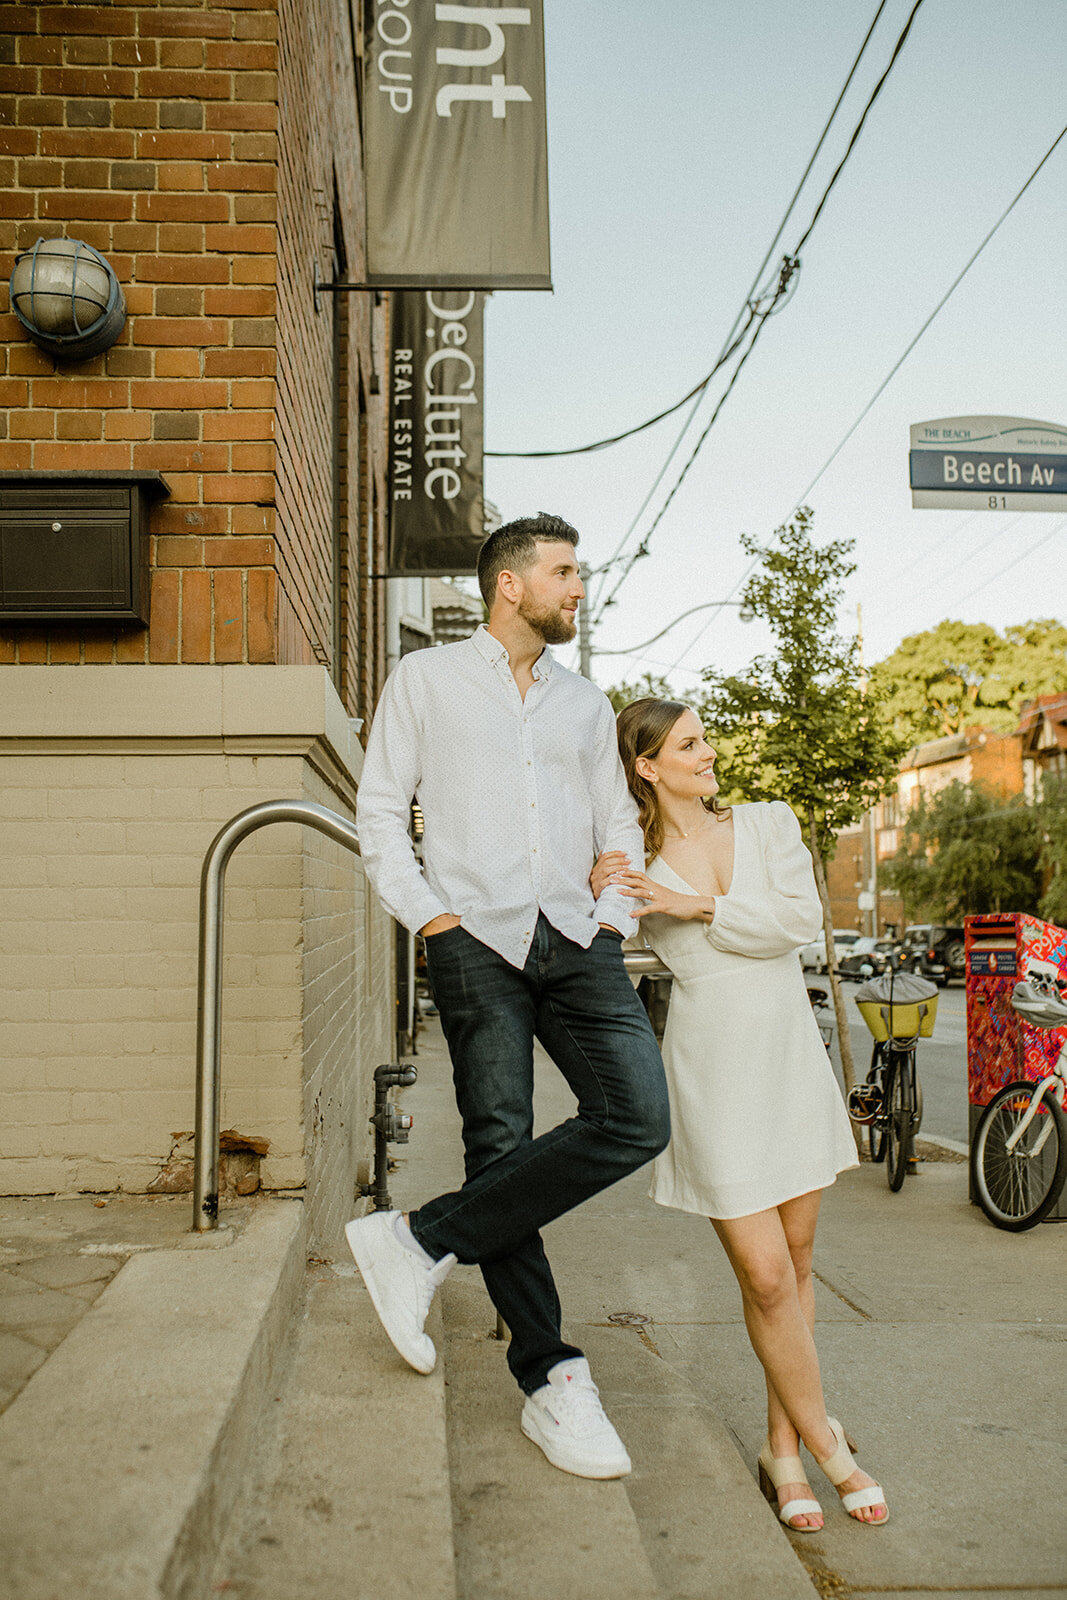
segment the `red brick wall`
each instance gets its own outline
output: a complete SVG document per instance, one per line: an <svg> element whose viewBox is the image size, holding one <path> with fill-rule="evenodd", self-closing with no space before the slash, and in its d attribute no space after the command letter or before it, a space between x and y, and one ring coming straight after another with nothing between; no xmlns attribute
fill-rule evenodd
<svg viewBox="0 0 1067 1600"><path fill-rule="evenodd" d="M335 160L349 261L361 265L361 162L348 7L322 0L219 0L101 5L66 3L0 5L0 277L9 278L16 253L40 237L77 236L106 254L124 288L129 320L117 346L89 362L56 362L33 345L9 311L0 316L0 469L152 468L165 475L172 497L153 513L151 629L19 628L0 633L0 662L256 662L329 660L331 645L331 555L330 306L316 319L310 294L314 255L329 278ZM370 303L352 307L350 383L371 369ZM385 424L372 413L371 445Z"/></svg>
<svg viewBox="0 0 1067 1600"><path fill-rule="evenodd" d="M833 926L838 929L861 929L864 925L864 919L858 908L858 893L863 886L863 839L860 829L838 835L835 853L826 866L826 870Z"/></svg>
<svg viewBox="0 0 1067 1600"><path fill-rule="evenodd" d="M323 280L343 277L359 282L364 270L362 158L358 105L350 64L354 42L347 6L317 2L280 5L280 75L278 320L277 511L278 565L285 601L293 614L285 626L314 658L330 665L352 714L369 715L360 683L360 654L373 658L375 589L381 587L360 560L359 537L370 524L370 502L377 482L381 504L385 417L382 398L371 395L374 370L372 332L380 341L385 313L373 294L323 295L316 313L311 287L315 263ZM341 471L340 663L333 662L334 468L333 418L338 404L345 434L338 442ZM335 349L339 354L339 401L334 392ZM367 407L369 427L361 437L360 410ZM359 626L361 589L368 627Z"/></svg>

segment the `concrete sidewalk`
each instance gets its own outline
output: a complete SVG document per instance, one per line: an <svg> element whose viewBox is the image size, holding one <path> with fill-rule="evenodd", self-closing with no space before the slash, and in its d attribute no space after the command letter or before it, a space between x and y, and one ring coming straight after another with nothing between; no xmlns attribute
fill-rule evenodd
<svg viewBox="0 0 1067 1600"><path fill-rule="evenodd" d="M431 1380L410 1372L387 1343L343 1246L305 1273L301 1205L284 1200L225 1205L218 1236L190 1235L186 1199L0 1201L0 1234L15 1396L0 1421L0 1595L13 1599L196 1600L222 1586L242 1600L365 1600L388 1591L397 1600L616 1600L807 1600L811 1597L956 1595L957 1600L1005 1600L1067 1593L1066 1543L1053 1487L1063 1481L1064 1229L1051 1223L1019 1237L995 1231L968 1202L965 1165L930 1161L893 1196L881 1168L864 1165L826 1193L817 1249L818 1341L831 1405L860 1443L859 1460L885 1484L891 1524L870 1530L848 1520L813 1467L828 1524L817 1536L787 1535L757 1492L753 1463L765 1430L762 1373L747 1343L735 1281L707 1221L653 1206L643 1172L554 1224L546 1233L571 1337L587 1350L607 1405L634 1458L631 1478L598 1484L556 1472L518 1430L520 1402L477 1268L457 1268L434 1307L433 1330L442 1358ZM416 1125L391 1181L395 1203L407 1206L461 1180L462 1162L449 1065L435 1022L421 1036L418 1084L401 1096ZM538 1057L537 1119L544 1127L571 1113L570 1095L552 1065Z"/></svg>
<svg viewBox="0 0 1067 1600"><path fill-rule="evenodd" d="M894 1196L881 1166L865 1164L826 1192L816 1245L818 1337L827 1397L859 1443L858 1458L886 1487L892 1521L883 1529L859 1527L836 1506L834 1492L813 1465L810 1479L827 1512L819 1535L788 1535L759 1497L753 1473L766 1426L762 1372L748 1344L736 1282L708 1222L648 1201L646 1172L617 1186L545 1230L570 1338L587 1349L607 1404L632 1453L635 1474L624 1483L656 1594L669 1597L722 1595L753 1600L794 1591L780 1560L787 1551L822 1596L952 1594L960 1600L1005 1600L1067 1592L1067 1536L1056 1504L1043 1502L1067 1464L1063 1399L1067 1226L1049 1223L1021 1236L997 1231L968 1200L965 1163L930 1160ZM563 1504L552 1524L557 1572L584 1570L583 1600L617 1592L616 1560L633 1556L625 1540L601 1552L607 1568L592 1587L575 1511L604 1485L571 1484L568 1503L563 1476L528 1460L534 1449L518 1436L518 1397L490 1335L494 1318L476 1268L458 1268L444 1289L459 1593L494 1597L533 1594L538 1583L487 1562L487 1542L499 1557L502 1525L514 1540L530 1516L529 1496L542 1477ZM403 1096L417 1123L393 1186L397 1203L410 1204L460 1180L459 1142L449 1070L434 1028L420 1041L419 1084ZM570 1095L553 1067L538 1056L537 1121L542 1128L571 1113ZM480 1449L493 1455L496 1470L456 1473ZM721 1582L697 1573L716 1543L721 1555ZM464 1387L472 1400L469 1418L455 1402ZM477 1384L462 1378L475 1352Z"/></svg>

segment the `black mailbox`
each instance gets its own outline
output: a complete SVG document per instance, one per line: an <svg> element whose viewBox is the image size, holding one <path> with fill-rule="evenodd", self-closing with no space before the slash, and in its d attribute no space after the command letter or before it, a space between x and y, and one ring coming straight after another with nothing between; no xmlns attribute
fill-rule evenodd
<svg viewBox="0 0 1067 1600"><path fill-rule="evenodd" d="M149 512L151 504L170 492L159 472L115 471L49 473L0 471L0 620L11 622L149 622Z"/></svg>

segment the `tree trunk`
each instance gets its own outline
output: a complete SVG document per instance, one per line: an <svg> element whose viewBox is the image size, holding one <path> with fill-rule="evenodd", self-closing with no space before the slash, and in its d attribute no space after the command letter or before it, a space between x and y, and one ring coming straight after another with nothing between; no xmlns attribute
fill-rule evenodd
<svg viewBox="0 0 1067 1600"><path fill-rule="evenodd" d="M808 838L812 856L817 887L822 908L827 965L838 1032L839 1049L846 1093L854 1087L856 1081L848 1019L836 970L831 907L824 865L819 845L814 813L810 808L808 814ZM854 1124L852 1129L858 1150L860 1147L860 1134Z"/></svg>

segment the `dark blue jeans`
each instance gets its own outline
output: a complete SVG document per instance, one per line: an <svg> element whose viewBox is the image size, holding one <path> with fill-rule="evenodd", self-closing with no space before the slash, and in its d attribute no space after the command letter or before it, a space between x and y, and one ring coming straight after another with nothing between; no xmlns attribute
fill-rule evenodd
<svg viewBox="0 0 1067 1600"><path fill-rule="evenodd" d="M411 1227L418 1241L436 1259L451 1251L463 1262L479 1264L492 1300L512 1333L508 1363L521 1388L529 1394L542 1385L551 1366L582 1353L561 1340L559 1299L538 1229L644 1164L663 1149L669 1137L669 1110L662 1062L649 1022L623 967L620 935L601 929L587 951L564 937L541 915L522 971L459 927L426 939L427 968L452 1060L457 1102L462 1117L466 1179L460 1190L437 1197L410 1214ZM577 1115L533 1138L533 1039L538 1039L569 1083L577 1099Z"/></svg>

